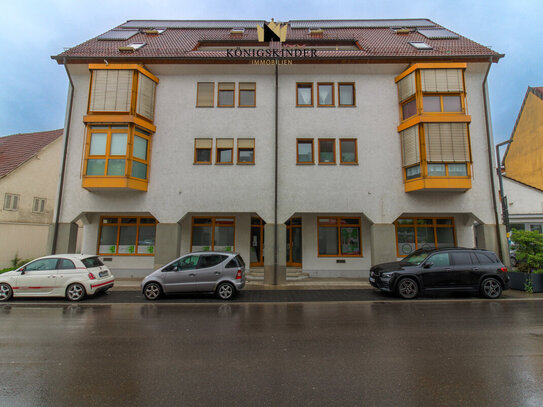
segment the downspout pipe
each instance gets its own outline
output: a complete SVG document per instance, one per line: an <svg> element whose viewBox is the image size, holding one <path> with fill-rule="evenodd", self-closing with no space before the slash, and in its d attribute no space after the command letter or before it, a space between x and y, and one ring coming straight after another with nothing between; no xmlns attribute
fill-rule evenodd
<svg viewBox="0 0 543 407"><path fill-rule="evenodd" d="M64 140L62 160L60 175L59 186L57 197L57 202L52 241L51 254L56 254L56 248L58 237L59 224L61 205L62 201L64 180L67 156L67 149L70 132L72 113L74 90L74 85L69 71L66 64L66 58L64 58L63 63L69 80L68 101L67 111L64 128Z"/></svg>
<svg viewBox="0 0 543 407"><path fill-rule="evenodd" d="M502 240L499 227L500 223L499 209L496 194L496 188L494 176L494 162L493 158L494 150L493 139L491 131L490 117L488 95L487 79L493 61L491 56L489 60L489 64L485 74L482 86L485 117L485 124L487 136L488 151L489 173L491 185L495 219L498 248L500 257L503 261L505 258L505 254L503 253Z"/></svg>
<svg viewBox="0 0 543 407"><path fill-rule="evenodd" d="M278 284L278 227L277 223L278 221L278 62L276 59L275 64L275 123L274 127L275 135L274 175L274 273L273 284L276 285Z"/></svg>

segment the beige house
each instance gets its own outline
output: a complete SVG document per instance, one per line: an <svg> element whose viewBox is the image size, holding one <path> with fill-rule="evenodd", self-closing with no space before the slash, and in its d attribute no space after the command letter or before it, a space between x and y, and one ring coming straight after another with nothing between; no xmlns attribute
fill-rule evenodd
<svg viewBox="0 0 543 407"><path fill-rule="evenodd" d="M17 134L0 138L0 195L2 202L0 209L0 268L8 267L15 256L25 259L48 255L46 247L49 225L52 223L57 190L62 151L62 139L63 129L33 133Z"/></svg>

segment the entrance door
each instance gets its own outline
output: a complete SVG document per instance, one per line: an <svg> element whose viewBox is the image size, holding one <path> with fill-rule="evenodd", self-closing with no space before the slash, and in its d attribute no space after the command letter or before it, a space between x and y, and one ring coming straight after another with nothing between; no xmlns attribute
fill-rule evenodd
<svg viewBox="0 0 543 407"><path fill-rule="evenodd" d="M264 262L263 258L264 236L264 228L265 222L259 217L251 217L250 252L250 267L258 267L263 266Z"/></svg>
<svg viewBox="0 0 543 407"><path fill-rule="evenodd" d="M300 217L294 217L289 219L286 223L287 228L286 251L287 258L286 261L287 266L294 267L302 267L302 223Z"/></svg>

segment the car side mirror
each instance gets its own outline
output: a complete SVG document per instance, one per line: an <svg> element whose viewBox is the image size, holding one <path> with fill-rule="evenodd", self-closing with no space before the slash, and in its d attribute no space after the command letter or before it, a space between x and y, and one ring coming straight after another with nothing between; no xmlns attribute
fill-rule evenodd
<svg viewBox="0 0 543 407"><path fill-rule="evenodd" d="M429 262L425 264L424 267L425 268L431 268L433 266L433 262Z"/></svg>
<svg viewBox="0 0 543 407"><path fill-rule="evenodd" d="M21 275L24 275L25 273L26 268L25 267L21 267L18 271L22 272L21 273Z"/></svg>

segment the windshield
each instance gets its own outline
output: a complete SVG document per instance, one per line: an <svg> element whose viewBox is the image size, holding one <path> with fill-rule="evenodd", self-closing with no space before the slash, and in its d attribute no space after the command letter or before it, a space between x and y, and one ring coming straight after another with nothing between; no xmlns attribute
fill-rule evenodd
<svg viewBox="0 0 543 407"><path fill-rule="evenodd" d="M414 252L402 260L401 263L412 265L418 265L428 257L429 253L430 252Z"/></svg>

